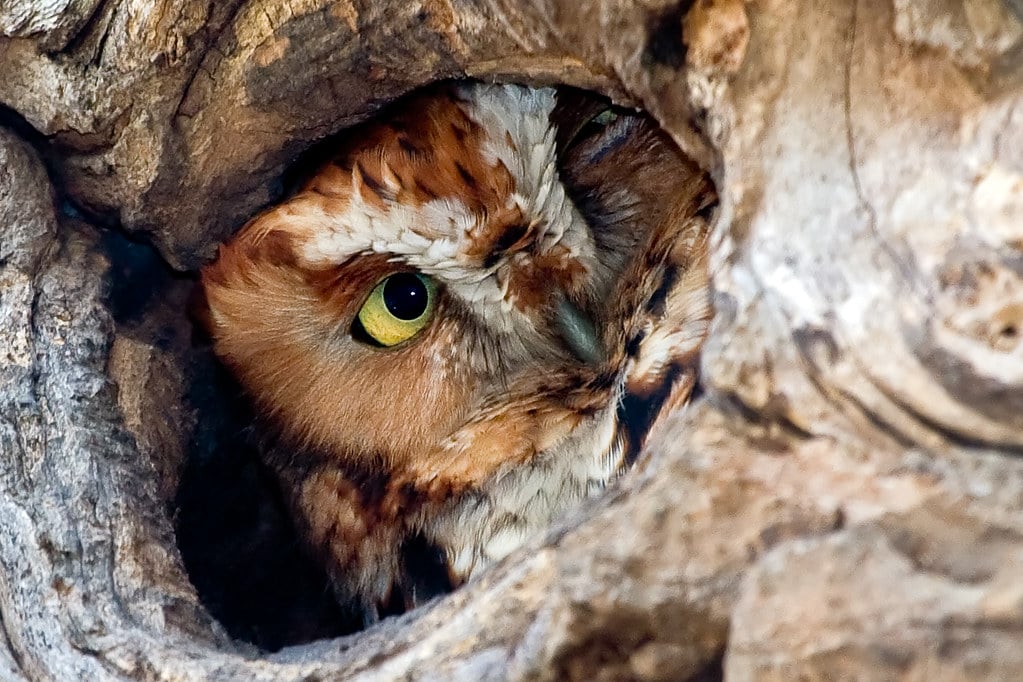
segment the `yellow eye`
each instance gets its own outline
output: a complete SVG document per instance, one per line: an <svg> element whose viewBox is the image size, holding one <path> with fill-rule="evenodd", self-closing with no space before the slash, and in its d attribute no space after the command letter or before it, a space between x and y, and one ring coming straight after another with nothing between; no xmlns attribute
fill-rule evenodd
<svg viewBox="0 0 1023 682"><path fill-rule="evenodd" d="M433 314L437 296L436 284L431 278L417 273L403 272L390 275L377 284L359 311L353 329L354 336L375 345L390 347L412 338L427 325Z"/></svg>

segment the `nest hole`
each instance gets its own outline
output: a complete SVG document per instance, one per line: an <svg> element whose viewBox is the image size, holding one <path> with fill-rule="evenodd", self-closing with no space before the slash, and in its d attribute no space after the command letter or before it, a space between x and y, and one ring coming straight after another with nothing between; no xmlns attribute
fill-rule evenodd
<svg viewBox="0 0 1023 682"><path fill-rule="evenodd" d="M104 243L111 262L110 305L118 326L118 337L155 351L163 363L154 369L151 353L147 356L150 368L141 385L132 390L132 363L116 373L124 394L140 393L133 428L141 446L177 485L165 495L185 568L203 604L232 637L270 651L309 641L352 633L364 627L364 615L337 603L325 570L304 551L275 474L261 459L257 412L237 381L214 356L211 341L189 312L197 285L197 273L174 273L151 247L111 232ZM660 388L642 397L627 397L621 404L631 442L640 442L659 405L669 396ZM285 195L308 179L308 169L327 158L339 140L330 139L310 149L280 175ZM712 199L699 209L700 218L710 224L717 205ZM697 378L690 399L699 399L702 391ZM570 195L584 212L585 198ZM665 177L665 189L682 179ZM151 423L171 424L160 432Z"/></svg>
<svg viewBox="0 0 1023 682"><path fill-rule="evenodd" d="M990 323L991 328L990 335L990 345L997 350L1004 352L1011 352L1019 346L1023 329L1023 305L1012 303L1003 306L995 313Z"/></svg>
<svg viewBox="0 0 1023 682"><path fill-rule="evenodd" d="M252 431L257 415L240 386L216 359L209 338L196 324L191 313L197 284L197 274L172 271L153 247L116 231L107 231L101 244L108 258L108 304L116 324L116 337L109 370L118 383L120 407L141 451L150 456L164 485L160 492L172 520L185 569L203 605L232 637L272 652L284 646L351 633L362 627L361 619L343 610L333 598L325 571L304 552L274 476L259 457Z"/></svg>

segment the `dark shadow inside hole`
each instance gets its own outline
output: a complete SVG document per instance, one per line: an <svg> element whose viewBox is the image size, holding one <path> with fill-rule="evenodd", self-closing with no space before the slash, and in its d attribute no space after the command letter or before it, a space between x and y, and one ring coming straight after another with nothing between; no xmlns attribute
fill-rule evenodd
<svg viewBox="0 0 1023 682"><path fill-rule="evenodd" d="M705 666L693 675L686 679L686 682L721 682L724 678L723 666L724 660L724 646L721 651L705 664Z"/></svg>
<svg viewBox="0 0 1023 682"><path fill-rule="evenodd" d="M165 469L180 471L177 490L169 509L183 563L202 603L233 637L272 652L289 645L351 633L362 627L362 617L345 611L336 603L324 571L303 553L276 481L259 458L252 434L254 414L240 388L215 358L206 335L192 330L188 311L196 280L194 274L174 272L152 245L112 228L103 232L100 244L110 263L106 279L106 303L117 326L118 334L174 354L190 384L179 405L167 405L167 412L150 416L187 429L179 410L192 411L196 415L184 462L169 461ZM153 452L158 461L163 453Z"/></svg>
<svg viewBox="0 0 1023 682"><path fill-rule="evenodd" d="M271 651L289 645L351 633L362 627L360 615L344 611L335 601L325 572L304 553L274 476L261 461L252 434L254 416L236 383L212 356L207 344L200 344L194 383L189 398L202 417L197 424L188 461L183 471L176 501L175 530L186 569L204 605L232 636Z"/></svg>
<svg viewBox="0 0 1023 682"><path fill-rule="evenodd" d="M155 323L153 312L158 308L179 307L187 295L187 291L194 283L194 277L174 271L150 244L131 238L116 230L111 229L102 232L101 245L110 262L106 277L106 303L115 321L121 330L132 329L144 334L160 336ZM174 322L179 322L175 309ZM175 298L175 302L167 301L168 297Z"/></svg>

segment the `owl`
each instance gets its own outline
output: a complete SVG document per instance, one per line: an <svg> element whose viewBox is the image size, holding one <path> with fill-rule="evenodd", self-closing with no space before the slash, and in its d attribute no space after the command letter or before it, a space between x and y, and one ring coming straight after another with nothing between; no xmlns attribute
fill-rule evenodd
<svg viewBox="0 0 1023 682"><path fill-rule="evenodd" d="M633 461L658 413L685 405L696 381L698 355L710 318L706 253L708 219L716 200L710 181L645 114L614 107L607 99L576 89L450 82L413 94L334 144L327 160L294 195L251 220L201 273L206 323L217 356L235 376L260 412L263 456L277 477L305 546L327 570L339 601L358 607L367 622L414 606L473 577L615 480Z"/></svg>

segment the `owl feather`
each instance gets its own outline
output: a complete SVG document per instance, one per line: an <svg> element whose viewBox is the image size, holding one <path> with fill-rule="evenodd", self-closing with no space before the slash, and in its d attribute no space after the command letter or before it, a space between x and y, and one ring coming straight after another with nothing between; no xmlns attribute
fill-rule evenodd
<svg viewBox="0 0 1023 682"><path fill-rule="evenodd" d="M270 437L262 454L276 473L308 550L327 568L339 600L359 605L371 623L379 614L410 607L468 580L615 480L634 458L659 411L684 406L696 381L698 353L710 320L705 237L715 194L705 176L645 114L613 108L605 99L578 90L460 83L440 85L407 98L379 117L346 133L329 159L297 193L248 222L202 273L207 325L218 355L257 404Z"/></svg>

